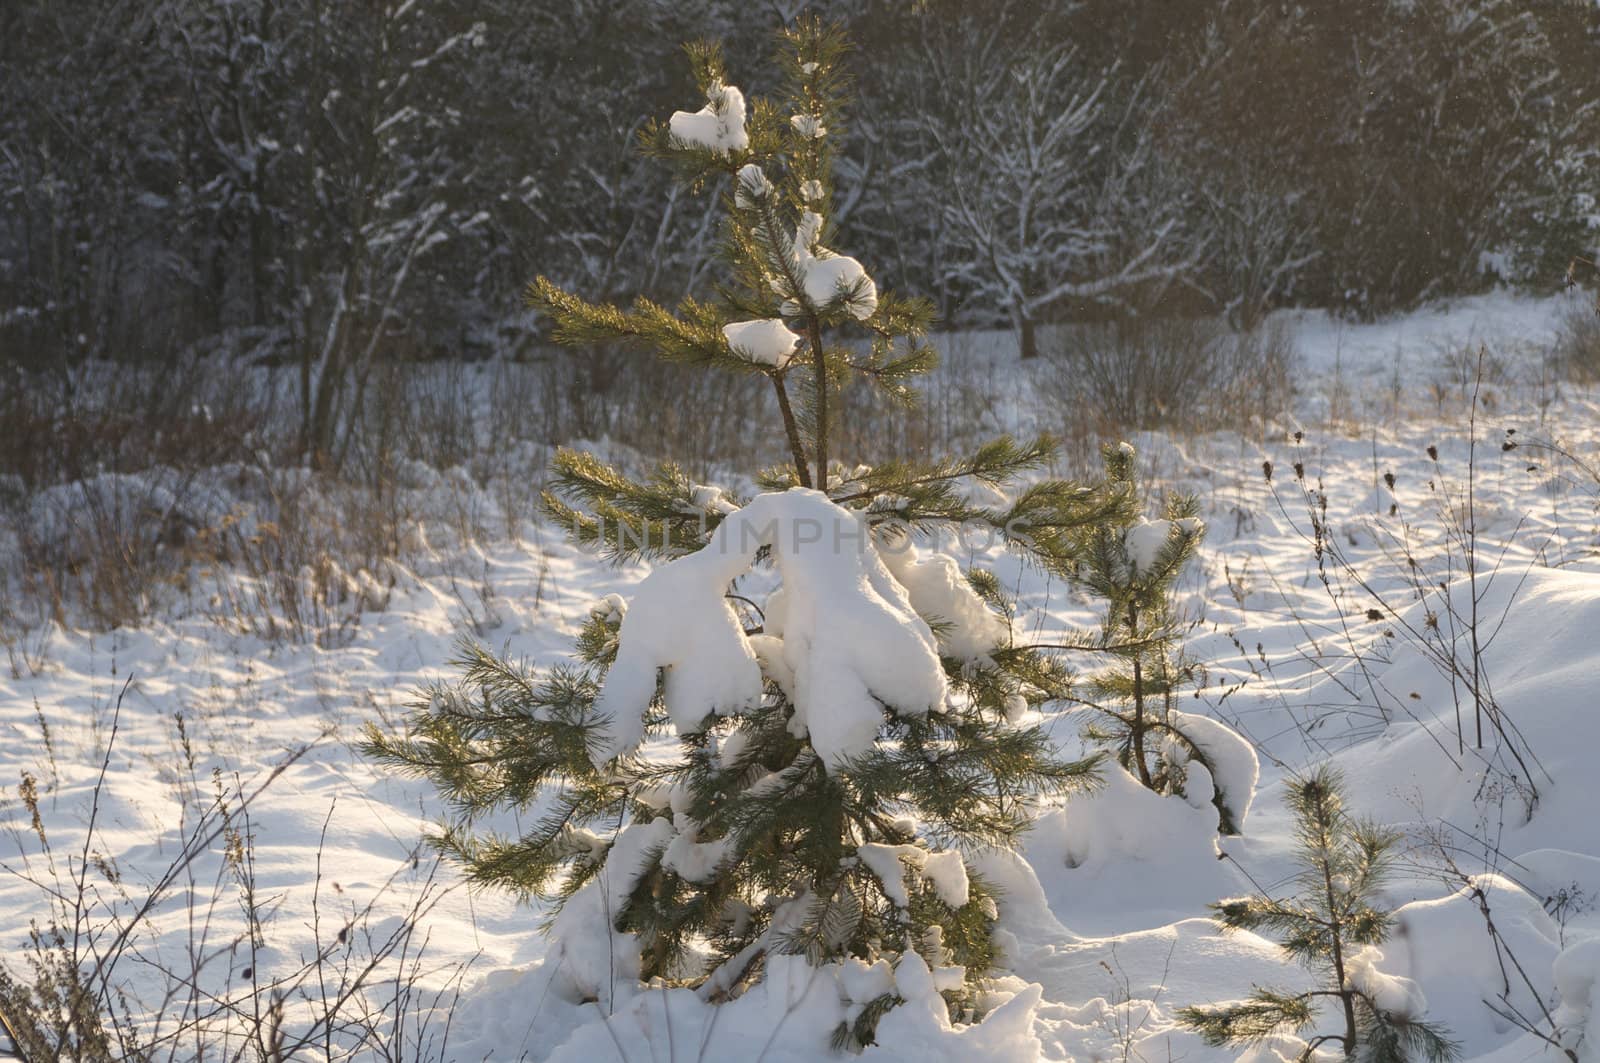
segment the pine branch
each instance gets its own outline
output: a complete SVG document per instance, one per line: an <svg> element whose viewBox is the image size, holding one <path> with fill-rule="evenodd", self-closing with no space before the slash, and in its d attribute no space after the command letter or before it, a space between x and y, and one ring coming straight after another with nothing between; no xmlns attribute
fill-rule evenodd
<svg viewBox="0 0 1600 1063"><path fill-rule="evenodd" d="M614 342L649 348L664 360L689 366L715 368L745 374L766 371L767 367L739 356L729 346L721 329L727 320L714 306L685 298L676 315L641 295L627 311L608 304L592 303L564 291L546 277L539 276L526 292L529 305L551 317L556 325L551 337L561 345L582 346Z"/></svg>
<svg viewBox="0 0 1600 1063"><path fill-rule="evenodd" d="M1178 1010L1176 1017L1179 1024L1196 1031L1208 1046L1217 1047L1239 1046L1261 1041L1282 1031L1297 1032L1312 1024L1314 1016L1307 997L1256 987L1251 998L1234 1004L1212 1007L1185 1007Z"/></svg>

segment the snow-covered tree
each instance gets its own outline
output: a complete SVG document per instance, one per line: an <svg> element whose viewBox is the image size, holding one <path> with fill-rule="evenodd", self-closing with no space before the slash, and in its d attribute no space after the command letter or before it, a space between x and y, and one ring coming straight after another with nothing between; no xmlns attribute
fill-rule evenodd
<svg viewBox="0 0 1600 1063"><path fill-rule="evenodd" d="M1283 1031L1298 1033L1315 1024L1323 1001L1338 1008L1339 1031L1310 1037L1304 1058L1309 1060L1320 1045L1338 1045L1347 1059L1376 1063L1439 1063L1459 1057L1459 1047L1442 1028L1423 1019L1427 1004L1414 981L1380 971L1381 949L1393 925L1392 912L1383 906L1381 888L1400 834L1354 816L1344 806L1341 776L1327 765L1288 784L1287 801L1295 817L1301 864L1296 895L1283 899L1262 895L1225 900L1211 906L1225 930L1263 931L1276 937L1284 951L1322 977L1313 989L1294 993L1258 987L1250 999L1222 1005L1179 1009L1178 1019L1214 1047L1255 1044Z"/></svg>
<svg viewBox="0 0 1600 1063"><path fill-rule="evenodd" d="M1139 285L1169 281L1183 272L1174 237L1179 222L1178 195L1142 195L1159 170L1147 128L1151 110L1138 85L1124 85L1118 71L1091 67L1069 41L1039 33L1030 24L1037 5L1006 4L970 10L965 17L929 20L923 34L920 64L936 87L923 130L940 164L932 191L949 235L959 249L956 266L984 303L1003 309L1018 334L1023 358L1037 354L1037 322L1071 304L1117 304Z"/></svg>
<svg viewBox="0 0 1600 1063"><path fill-rule="evenodd" d="M898 1002L896 971L924 970L960 1013L973 1005L972 986L994 962L994 897L962 854L1011 843L1031 820L1038 797L1086 784L1094 760L1060 761L1029 707L1067 695L1072 675L1045 650L1017 642L999 583L917 543L918 533L964 524L984 527L1059 576L1070 575L1101 525L1132 519L1129 484L1018 480L1049 457L1051 442L1000 439L965 457L923 463L837 464L828 451L837 391L851 377L910 402L909 380L934 364L924 338L930 308L881 288L862 262L830 247L831 155L843 118L842 35L805 19L786 34L783 97L750 100L731 81L717 46L688 48L704 105L647 128L644 142L692 187L722 190L728 279L709 300L687 299L674 311L642 298L627 309L589 302L541 277L530 293L565 342L624 341L684 365L769 378L790 463L761 472L752 497L693 483L671 465L638 482L585 453L560 453L547 508L575 539L620 559L658 558L629 603L613 596L595 606L578 640L578 664L539 674L468 646L460 680L429 689L400 735L369 731L368 751L383 761L434 781L459 814L436 838L477 883L553 901L553 957L573 993L609 1007L647 978L692 985L713 1002L740 994L775 953L844 965L856 1006L835 1042L869 1043L879 1017ZM481 831L482 815L506 808L539 810L520 835Z"/></svg>

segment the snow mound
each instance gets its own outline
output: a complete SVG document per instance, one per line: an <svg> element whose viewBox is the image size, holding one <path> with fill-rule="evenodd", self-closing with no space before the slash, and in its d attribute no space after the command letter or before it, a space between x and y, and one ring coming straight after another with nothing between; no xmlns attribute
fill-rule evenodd
<svg viewBox="0 0 1600 1063"><path fill-rule="evenodd" d="M643 991L617 1011L597 1014L548 1056L549 1063L593 1063L597 1060L708 1059L764 1059L781 1063L809 1063L826 1052L829 1037L845 1013L832 969L809 966L803 957L775 956L769 958L764 978L741 997L723 1005L706 1005L693 990L681 989Z"/></svg>
<svg viewBox="0 0 1600 1063"><path fill-rule="evenodd" d="M1397 910L1395 931L1383 949L1387 974L1411 980L1427 990L1428 1019L1446 1024L1456 1038L1473 1047L1486 1049L1515 1039L1519 1031L1484 1005L1484 999L1494 1000L1507 986L1504 963L1473 895L1473 889L1482 890L1502 943L1530 973L1547 971L1556 956L1558 930L1536 898L1502 875L1485 874L1474 877L1472 889L1465 887L1445 897L1409 903ZM1510 982L1512 1004L1523 1014L1539 1015L1539 1005L1515 977Z"/></svg>
<svg viewBox="0 0 1600 1063"><path fill-rule="evenodd" d="M1600 1063L1600 938L1590 938L1575 943L1562 951L1554 961L1553 974L1560 1003L1554 1014L1562 1045L1577 1052L1580 1063Z"/></svg>
<svg viewBox="0 0 1600 1063"><path fill-rule="evenodd" d="M529 972L495 971L462 997L459 1032L450 1039L454 1059L515 1058L517 1046L550 1063L588 1063L603 1059L765 1060L780 1063L808 1063L832 1057L829 1043L839 1024L853 1021L865 1004L884 993L895 992L907 1002L891 1010L878 1025L877 1042L860 1056L869 1061L902 1060L919 1054L931 1059L987 1060L999 1063L1040 1057L1040 1043L1032 1031L1042 990L1035 984L1012 994L998 989L988 994L995 1006L979 1024L954 1025L939 991L939 978L916 953L908 953L894 969L883 961L870 965L857 960L812 967L800 956L769 956L764 977L733 1001L712 1005L690 989L645 989L614 1007L564 998L550 989L555 957Z"/></svg>
<svg viewBox="0 0 1600 1063"><path fill-rule="evenodd" d="M1277 1035L1249 1047L1235 1059L1234 1063L1300 1063L1304 1058L1309 1045L1303 1039L1290 1035Z"/></svg>
<svg viewBox="0 0 1600 1063"><path fill-rule="evenodd" d="M1508 871L1533 894L1543 899L1547 911L1554 911L1561 908L1582 913L1592 912L1600 895L1600 857L1558 849L1538 849L1520 855Z"/></svg>
<svg viewBox="0 0 1600 1063"><path fill-rule="evenodd" d="M1549 848L1600 854L1600 817L1593 816L1592 752L1600 743L1600 717L1593 709L1600 696L1594 632L1600 631L1600 574L1536 568L1480 577L1478 606L1483 673L1526 767L1518 764L1486 714L1484 749L1474 749L1474 707L1468 689L1438 663L1453 653L1461 668L1471 670L1470 638L1462 620L1452 622L1437 599L1404 611L1397 627L1432 632L1433 648L1425 651L1406 641L1395 650L1391 662L1376 672L1374 687L1391 693L1404 710L1388 707L1393 722L1378 742L1357 744L1336 756L1363 811L1392 823L1426 817L1468 824L1478 821L1483 794L1502 794L1506 830L1498 845L1509 854ZM1471 586L1463 579L1449 587L1450 608L1462 619L1471 615ZM1463 721L1463 741L1456 736L1457 696ZM1335 695L1312 689L1307 701ZM1527 786L1529 773L1539 792L1536 802ZM1436 630L1428 625L1429 612L1439 617ZM1338 675L1328 682L1350 682L1350 676Z"/></svg>
<svg viewBox="0 0 1600 1063"><path fill-rule="evenodd" d="M572 1003L593 999L608 1011L635 989L640 973L640 949L638 935L605 931L613 925L616 910L646 868L650 854L673 838L673 826L665 818L629 825L617 834L609 855L598 874L567 901L550 926L551 952L545 963L553 965L551 990Z"/></svg>
<svg viewBox="0 0 1600 1063"><path fill-rule="evenodd" d="M1221 861L1216 842L1216 812L1208 803L1198 809L1182 799L1153 793L1117 763L1102 768L1104 785L1091 794L1074 797L1066 806L1041 816L1025 839L1024 851L1057 918L1078 933L1113 933L1194 915L1219 897L1241 892L1242 882L1232 866Z"/></svg>
<svg viewBox="0 0 1600 1063"><path fill-rule="evenodd" d="M1042 1045L1033 1031L1035 1015L1042 997L1042 988L1033 983L990 1012L981 1023L960 1028L952 1026L933 974L919 955L908 951L896 967L896 989L906 1002L888 1013L878 1025L876 1043L859 1057L867 1063L887 1063L915 1058L932 1059L954 1059L1000 1063L1041 1058Z"/></svg>

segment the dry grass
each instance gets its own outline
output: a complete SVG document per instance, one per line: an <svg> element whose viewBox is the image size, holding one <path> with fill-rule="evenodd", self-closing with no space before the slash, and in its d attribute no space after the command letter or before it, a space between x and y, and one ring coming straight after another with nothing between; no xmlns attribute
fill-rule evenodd
<svg viewBox="0 0 1600 1063"><path fill-rule="evenodd" d="M336 643L365 609L382 608L394 576L388 562L416 551L418 526L456 541L486 537L493 508L479 490L491 475L525 479L537 471L488 460L500 448L481 445L464 367L396 364L383 367L349 422L346 462L337 470L311 470L296 460L296 408L286 376L217 359L197 359L161 372L100 364L67 374L12 374L0 400L0 641L12 650L13 671L23 668L17 648L30 632L50 623L104 630L132 624L169 607L209 614L227 626L270 638ZM522 516L531 515L531 495L508 488L499 495ZM441 478L436 470L454 468L462 473ZM464 470L476 464L482 483Z"/></svg>
<svg viewBox="0 0 1600 1063"><path fill-rule="evenodd" d="M1585 383L1600 382L1600 296L1593 302L1576 302L1563 314L1557 334L1556 353L1562 367L1569 378Z"/></svg>
<svg viewBox="0 0 1600 1063"><path fill-rule="evenodd" d="M1164 428L1192 431L1240 425L1252 413L1268 417L1289 408L1294 351L1287 331L1281 324L1267 324L1247 332L1235 332L1216 320L1181 317L1138 318L1061 328L1047 355L1056 372L1051 380L1063 406L1093 413L1090 428L1102 436L1133 429Z"/></svg>

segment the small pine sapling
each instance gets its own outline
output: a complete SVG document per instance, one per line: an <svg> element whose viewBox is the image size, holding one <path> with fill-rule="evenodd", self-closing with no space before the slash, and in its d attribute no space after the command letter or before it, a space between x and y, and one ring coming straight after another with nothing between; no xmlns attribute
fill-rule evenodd
<svg viewBox="0 0 1600 1063"><path fill-rule="evenodd" d="M1323 979L1318 988L1296 993L1257 987L1251 998L1230 1004L1180 1009L1178 1022L1197 1031L1209 1046L1244 1046L1283 1032L1299 1033L1317 1022L1317 1002L1326 1001L1336 1005L1343 1030L1310 1038L1302 1059L1309 1060L1321 1045L1338 1045L1346 1058L1371 1063L1441 1063L1458 1058L1460 1049L1444 1029L1420 1018L1427 1007L1413 981L1380 973L1376 965L1393 923L1392 912L1383 906L1380 890L1400 834L1349 814L1344 805L1342 778L1336 770L1325 766L1289 785L1288 802L1296 819L1301 868L1296 896L1282 900L1260 895L1221 901L1211 907L1225 930L1261 931L1274 936L1285 951Z"/></svg>
<svg viewBox="0 0 1600 1063"><path fill-rule="evenodd" d="M1108 655L1112 665L1095 673L1084 695L1093 712L1084 738L1112 752L1120 764L1143 785L1158 792L1209 800L1217 807L1221 832L1238 833L1254 785L1253 766L1243 779L1222 770L1225 761L1255 764L1247 742L1214 720L1177 709L1178 694L1195 682L1197 667L1182 653L1180 625L1174 603L1175 581L1196 552L1205 532L1194 497L1173 494L1166 499L1160 519L1149 520L1136 508L1094 527L1074 579L1106 603L1100 636L1082 646ZM1123 442L1101 448L1107 481L1136 497L1135 448Z"/></svg>
<svg viewBox="0 0 1600 1063"><path fill-rule="evenodd" d="M1125 481L1022 480L1050 459L1053 441L998 439L961 458L868 465L835 464L828 451L838 389L854 377L895 402L915 401L910 381L936 364L925 338L932 307L879 288L858 260L831 250L831 147L842 126L844 37L809 18L784 34L784 98L745 100L712 44L687 49L706 105L645 129L644 149L668 162L693 189L723 189L726 280L709 300L688 299L673 311L642 299L625 308L589 302L540 277L529 292L561 343L626 343L685 366L767 377L789 463L759 473L753 498L694 483L671 464L638 481L589 454L560 451L545 509L574 541L619 561L657 561L628 603L613 595L593 608L577 641L578 662L540 673L467 644L455 680L424 691L401 733L368 728L367 754L434 783L456 814L434 840L477 883L549 903L553 960L580 996L612 1008L643 979L693 987L713 1003L739 995L781 954L852 967L865 994L834 1038L839 1046L870 1044L878 1019L901 1000L889 971L922 965L957 1016L974 1014L977 982L993 964L994 895L961 852L1012 844L1033 818L1038 799L1090 783L1096 757L1063 762L1028 710L1071 693L1073 676L1048 648L1017 643L999 580L915 545L916 536L979 527L1060 578L1073 574L1103 525L1131 521L1134 497ZM512 836L484 829L483 820L503 811L537 812Z"/></svg>

